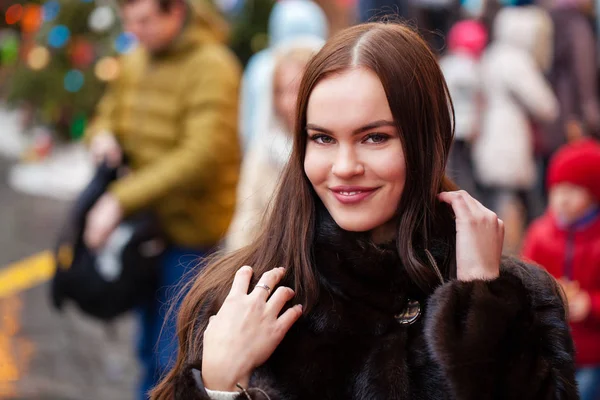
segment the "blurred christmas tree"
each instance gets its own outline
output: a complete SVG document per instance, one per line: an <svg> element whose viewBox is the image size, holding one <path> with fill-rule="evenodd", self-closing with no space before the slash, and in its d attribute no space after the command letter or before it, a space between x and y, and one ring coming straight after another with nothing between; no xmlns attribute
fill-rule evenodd
<svg viewBox="0 0 600 400"><path fill-rule="evenodd" d="M230 40L230 46L244 65L253 54L267 47L268 43L268 22L272 7L276 1L274 0L212 0L218 7L228 18L232 26L232 30Z"/></svg>
<svg viewBox="0 0 600 400"><path fill-rule="evenodd" d="M64 136L79 138L85 129L86 122L103 91L105 82L115 78L118 74L118 64L113 55L130 50L135 42L131 35L122 33L117 18L117 5L109 2L91 2L87 0L49 0L41 6L29 3L10 6L5 12L6 20L14 26L19 26L21 31L18 56L15 70L11 75L8 96L9 103L28 107L33 110L33 122L49 125Z"/></svg>
<svg viewBox="0 0 600 400"><path fill-rule="evenodd" d="M0 25L0 72L8 76L4 90L9 104L31 109L31 124L44 124L64 138L80 138L106 83L118 76L118 64L115 57L130 50L136 44L131 34L123 33L118 18L118 5L115 0L48 0L40 4L41 0L0 0L0 11L4 17ZM232 26L230 45L244 64L254 53L268 45L268 18L275 0L211 0L228 18Z"/></svg>

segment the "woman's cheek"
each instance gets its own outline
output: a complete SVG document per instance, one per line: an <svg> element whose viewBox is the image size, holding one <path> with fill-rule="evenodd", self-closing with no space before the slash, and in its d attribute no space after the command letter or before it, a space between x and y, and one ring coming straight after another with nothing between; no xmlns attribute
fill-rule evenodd
<svg viewBox="0 0 600 400"><path fill-rule="evenodd" d="M304 165L305 172L308 178L314 186L316 186L323 182L327 177L328 173L326 157L319 156L318 152L314 151L313 149L307 148Z"/></svg>

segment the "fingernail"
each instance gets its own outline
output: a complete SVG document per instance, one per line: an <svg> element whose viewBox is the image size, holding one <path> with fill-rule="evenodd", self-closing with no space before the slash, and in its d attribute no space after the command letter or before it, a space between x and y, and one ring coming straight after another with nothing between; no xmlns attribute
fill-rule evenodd
<svg viewBox="0 0 600 400"><path fill-rule="evenodd" d="M297 305L297 306L300 310L301 312L303 310L303 306L300 304Z"/></svg>
<svg viewBox="0 0 600 400"><path fill-rule="evenodd" d="M239 269L244 270L252 270L252 267L247 265L243 266Z"/></svg>

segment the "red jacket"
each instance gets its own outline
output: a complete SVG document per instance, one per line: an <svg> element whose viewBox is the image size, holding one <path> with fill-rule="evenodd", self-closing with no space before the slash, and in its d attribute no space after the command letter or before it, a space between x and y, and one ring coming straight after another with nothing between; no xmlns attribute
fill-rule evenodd
<svg viewBox="0 0 600 400"><path fill-rule="evenodd" d="M573 337L577 351L576 361L578 365L600 365L600 214L597 212L572 228L560 228L555 217L549 213L536 220L529 229L524 243L523 257L543 266L556 278L566 277L579 282L581 288L590 294L592 303L591 312L587 319L579 323L571 323Z"/></svg>

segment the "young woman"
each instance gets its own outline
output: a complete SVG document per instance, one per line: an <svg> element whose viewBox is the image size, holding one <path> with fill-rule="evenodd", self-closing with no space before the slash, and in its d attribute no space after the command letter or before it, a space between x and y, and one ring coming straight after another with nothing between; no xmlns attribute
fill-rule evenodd
<svg viewBox="0 0 600 400"><path fill-rule="evenodd" d="M154 399L387 399L575 399L573 351L562 298L554 280L543 270L501 257L503 225L497 217L465 192L455 190L443 174L453 134L449 94L435 57L417 34L403 25L374 23L352 27L333 37L309 64L303 77L298 102L294 148L266 225L250 246L214 260L192 286L179 315L179 355L176 365L152 394Z"/></svg>

